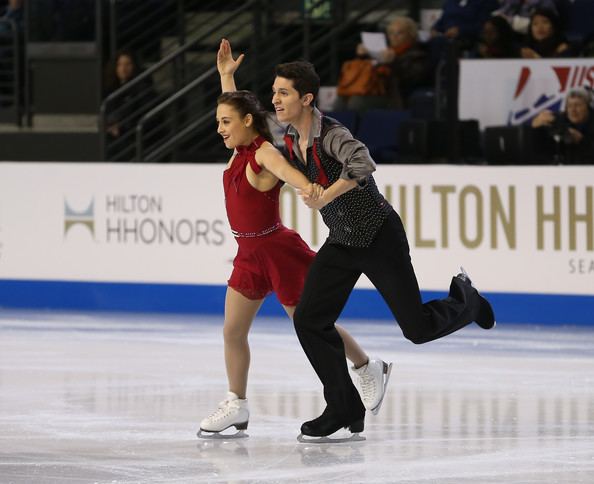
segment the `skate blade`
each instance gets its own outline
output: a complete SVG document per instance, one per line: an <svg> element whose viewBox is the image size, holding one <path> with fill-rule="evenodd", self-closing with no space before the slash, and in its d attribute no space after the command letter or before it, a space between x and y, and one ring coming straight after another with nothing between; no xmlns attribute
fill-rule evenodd
<svg viewBox="0 0 594 484"><path fill-rule="evenodd" d="M328 436L320 437L315 437L307 436L301 433L297 437L298 442L302 443L315 444L325 444L329 443L333 444L365 441L367 439L363 436L359 435L359 433L354 433L348 437L340 438L333 438Z"/></svg>
<svg viewBox="0 0 594 484"><path fill-rule="evenodd" d="M201 439L210 440L229 440L240 439L250 437L244 430L239 430L233 434L223 434L220 432L213 432L203 431L201 428L197 433L197 437Z"/></svg>
<svg viewBox="0 0 594 484"><path fill-rule="evenodd" d="M387 387L391 373L392 369L393 363L389 363L386 372L384 376L383 389L382 395L380 400L376 406L376 407L370 410L373 415L377 415L379 412L385 396Z"/></svg>

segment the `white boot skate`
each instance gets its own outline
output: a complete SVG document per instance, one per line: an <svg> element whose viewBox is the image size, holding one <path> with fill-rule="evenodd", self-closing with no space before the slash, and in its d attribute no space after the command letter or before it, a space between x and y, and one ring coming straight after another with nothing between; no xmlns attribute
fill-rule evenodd
<svg viewBox="0 0 594 484"><path fill-rule="evenodd" d="M366 409L372 412L373 415L377 415L381 407L391 372L392 367L392 363L387 363L380 359L374 359L370 358L367 364L359 368L351 368L358 377L358 384L362 401Z"/></svg>
<svg viewBox="0 0 594 484"><path fill-rule="evenodd" d="M249 437L244 431L247 429L249 418L249 412L247 399L239 399L237 395L232 392L228 392L227 398L219 404L218 409L209 416L201 421L200 425L200 429L196 435L200 438L238 438ZM238 431L234 434L222 434L221 432L233 426ZM207 431L207 434L202 433Z"/></svg>

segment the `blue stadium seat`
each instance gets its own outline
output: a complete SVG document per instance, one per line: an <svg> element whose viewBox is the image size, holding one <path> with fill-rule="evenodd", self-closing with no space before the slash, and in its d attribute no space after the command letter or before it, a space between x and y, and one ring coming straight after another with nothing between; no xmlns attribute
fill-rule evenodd
<svg viewBox="0 0 594 484"><path fill-rule="evenodd" d="M435 90L432 88L418 88L411 93L408 99L408 106L411 112L412 119L416 119L431 120L436 118L436 99Z"/></svg>
<svg viewBox="0 0 594 484"><path fill-rule="evenodd" d="M342 110L338 111L323 112L325 115L335 119L345 126L350 131L354 134L357 129L358 115L356 111L350 110Z"/></svg>
<svg viewBox="0 0 594 484"><path fill-rule="evenodd" d="M398 157L398 147L399 127L402 122L411 119L410 112L405 110L375 109L367 111L361 115L359 127L356 133L356 138L366 144L372 157L376 162L385 163L393 163L397 161Z"/></svg>

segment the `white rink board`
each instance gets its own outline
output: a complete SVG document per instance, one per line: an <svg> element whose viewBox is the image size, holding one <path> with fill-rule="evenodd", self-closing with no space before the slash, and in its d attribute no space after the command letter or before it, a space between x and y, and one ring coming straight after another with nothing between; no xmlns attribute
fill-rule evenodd
<svg viewBox="0 0 594 484"><path fill-rule="evenodd" d="M223 164L175 165L39 163L0 163L0 279L168 283L225 285L237 247L226 221L222 183ZM484 291L556 294L594 295L594 167L498 167L435 165L380 165L375 176L379 187L401 214L408 230L411 253L422 290L446 290L451 276L463 264ZM288 226L296 228L314 249L319 248L328 232L320 218L299 202L291 189L283 191L283 219ZM368 281L361 280L358 287L369 287Z"/></svg>

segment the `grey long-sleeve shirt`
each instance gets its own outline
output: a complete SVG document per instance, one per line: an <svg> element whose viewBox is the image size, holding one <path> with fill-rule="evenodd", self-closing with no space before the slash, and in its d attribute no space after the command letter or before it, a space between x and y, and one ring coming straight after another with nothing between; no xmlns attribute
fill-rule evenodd
<svg viewBox="0 0 594 484"><path fill-rule="evenodd" d="M349 130L342 126L337 126L330 129L326 135L322 140L322 148L327 154L344 165L342 171L340 178L347 180L356 179L360 186L364 186L369 175L373 173L376 169L376 165L372 158L366 146L361 142L353 137ZM312 114L313 118L308 143L308 147L312 147L315 138L319 138L321 134L321 121L322 113L315 107ZM299 139L299 134L293 126L289 125L287 133L294 138L294 153L301 162L304 162L300 150L298 149Z"/></svg>

